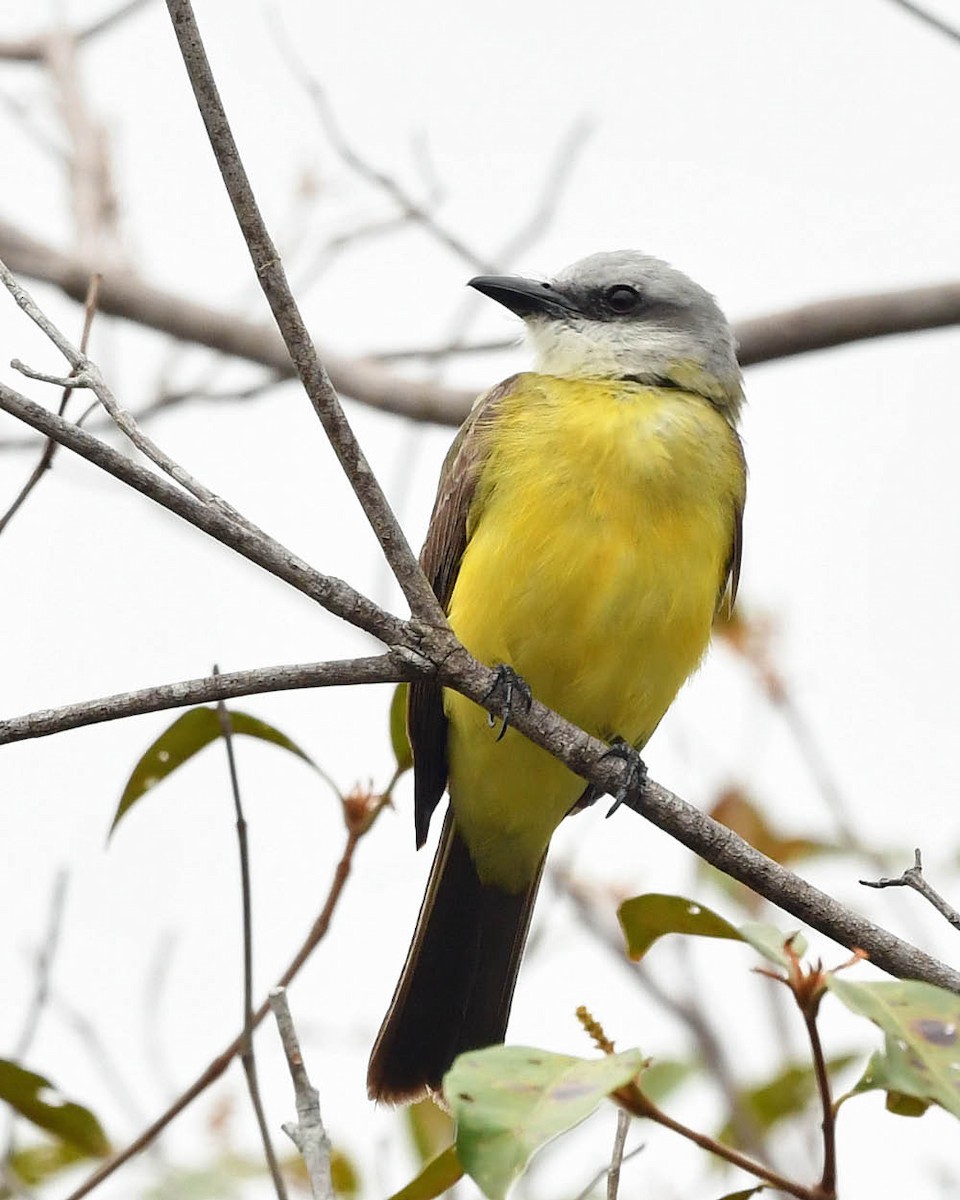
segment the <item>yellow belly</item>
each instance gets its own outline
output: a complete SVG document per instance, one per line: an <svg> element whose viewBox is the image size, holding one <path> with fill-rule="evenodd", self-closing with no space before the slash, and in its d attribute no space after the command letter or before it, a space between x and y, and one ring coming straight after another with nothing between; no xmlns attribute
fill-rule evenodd
<svg viewBox="0 0 960 1200"><path fill-rule="evenodd" d="M528 682L537 698L586 730L607 740L617 734L638 747L645 743L706 648L732 544L736 505L743 503L743 467L735 432L704 399L673 389L649 389L631 383L565 380L528 374L506 402L494 425L469 524L469 538L450 605L451 626L470 651L485 664L508 663ZM513 729L498 743L483 710L451 691L444 698L449 721L450 794L457 821L484 881L518 891L532 878L554 830L584 789L584 782Z"/></svg>

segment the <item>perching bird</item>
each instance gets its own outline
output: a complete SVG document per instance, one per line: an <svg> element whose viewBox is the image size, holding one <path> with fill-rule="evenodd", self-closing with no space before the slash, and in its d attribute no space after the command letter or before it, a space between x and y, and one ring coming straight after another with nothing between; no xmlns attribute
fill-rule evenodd
<svg viewBox="0 0 960 1200"><path fill-rule="evenodd" d="M536 698L597 737L642 749L706 649L718 606L734 601L739 573L746 469L736 425L743 394L732 331L712 296L678 270L637 251L588 256L548 282L481 275L470 284L523 318L537 357L536 371L514 375L479 398L446 457L421 562L456 635L476 658L490 666L506 665L522 677ZM416 838L419 848L446 786L450 802L412 945L370 1060L367 1089L374 1099L399 1103L436 1089L457 1054L503 1040L526 936L549 841L560 822L589 792L583 780L511 727L501 739L484 709L454 692L424 681L411 686L407 723L415 761Z"/></svg>

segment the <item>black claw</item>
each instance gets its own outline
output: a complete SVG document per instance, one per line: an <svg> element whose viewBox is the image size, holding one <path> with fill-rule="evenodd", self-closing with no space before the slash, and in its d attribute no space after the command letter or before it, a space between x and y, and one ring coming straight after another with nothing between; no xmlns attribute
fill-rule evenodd
<svg viewBox="0 0 960 1200"><path fill-rule="evenodd" d="M614 802L606 815L608 819L623 805L632 808L636 808L636 801L641 793L648 776L647 768L638 750L621 738L617 737L612 740L610 748L602 755L601 759L612 757L621 759L626 764L621 783L614 794Z"/></svg>
<svg viewBox="0 0 960 1200"><path fill-rule="evenodd" d="M496 675L495 681L483 698L484 703L496 694L500 699L498 715L503 723L496 740L500 741L504 737L514 711L515 698L519 698L528 712L533 700L531 688L520 675L510 667L504 664L499 664L493 668ZM492 729L496 723L496 716L492 713L488 713L488 722Z"/></svg>

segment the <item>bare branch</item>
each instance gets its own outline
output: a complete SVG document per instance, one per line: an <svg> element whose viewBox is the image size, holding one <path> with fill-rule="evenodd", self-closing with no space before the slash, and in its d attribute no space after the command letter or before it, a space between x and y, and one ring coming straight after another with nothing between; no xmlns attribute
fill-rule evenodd
<svg viewBox="0 0 960 1200"><path fill-rule="evenodd" d="M741 1088L723 1042L716 1032L708 1012L695 995L680 995L676 990L663 987L646 964L633 962L625 954L622 934L603 921L587 887L564 866L556 866L549 871L550 882L572 903L582 924L603 945L637 985L662 1009L684 1025L694 1040L698 1055L715 1083L728 1113L739 1144L757 1157L764 1151L763 1137L753 1116L743 1102Z"/></svg>
<svg viewBox="0 0 960 1200"><path fill-rule="evenodd" d="M393 655L381 655L368 658L267 667L160 685L28 714L0 721L0 744L48 736L68 730L154 712L250 695L313 688L375 683L396 683L414 677L416 672L403 666Z"/></svg>
<svg viewBox="0 0 960 1200"><path fill-rule="evenodd" d="M960 323L960 281L887 292L846 296L812 303L735 323L734 330L738 340L740 363L745 367L859 341L950 326Z"/></svg>
<svg viewBox="0 0 960 1200"><path fill-rule="evenodd" d="M579 116L562 136L554 152L543 179L535 206L518 229L514 231L493 257L499 267L516 259L541 237L546 228L551 224L572 174L578 165L580 156L594 130L594 123L589 117Z"/></svg>
<svg viewBox="0 0 960 1200"><path fill-rule="evenodd" d="M749 366L867 339L960 325L960 281L892 292L835 298L735 323L742 365ZM273 327L202 305L151 285L126 268L104 276L98 310L188 342L269 367L286 379L294 373L283 343ZM371 407L419 421L459 426L480 389L451 388L430 379L404 379L368 357L350 358L324 351L324 360L337 391ZM0 219L0 253L14 272L52 284L82 303L90 273L89 265L42 242Z"/></svg>
<svg viewBox="0 0 960 1200"><path fill-rule="evenodd" d="M167 5L187 72L217 162L260 283L302 384L414 615L443 628L447 620L347 421L329 377L316 352L288 284L281 261L263 221L231 131L206 54L189 0L167 0Z"/></svg>
<svg viewBox="0 0 960 1200"><path fill-rule="evenodd" d="M0 383L0 408L71 449L94 464L289 584L332 612L390 645L401 644L408 629L405 623L378 607L339 579L323 575L249 522L240 524L211 506L207 506L150 471L129 461L126 457L74 425Z"/></svg>
<svg viewBox="0 0 960 1200"><path fill-rule="evenodd" d="M79 256L102 266L111 257L117 257L119 207L114 189L106 128L90 111L78 64L78 41L72 34L55 29L44 38L44 62L55 88L60 118L68 139L66 162L69 175L69 193L73 216L74 240Z"/></svg>
<svg viewBox="0 0 960 1200"><path fill-rule="evenodd" d="M210 308L156 287L124 268L106 272L100 292L99 312L129 320L175 338L268 367L285 379L296 375L290 357L274 325L249 320L230 312ZM331 380L338 391L373 407L417 420L459 425L477 393L448 387L431 380L408 380L366 359L354 359L323 352ZM0 254L15 273L51 284L78 302L84 301L91 265L42 243L0 218Z"/></svg>
<svg viewBox="0 0 960 1200"><path fill-rule="evenodd" d="M864 887L879 889L891 887L909 887L918 892L956 929L960 932L960 913L951 905L931 886L923 875L921 853L920 849L916 847L914 866L904 871L899 878L882 878L876 881L859 880Z"/></svg>
<svg viewBox="0 0 960 1200"><path fill-rule="evenodd" d="M331 1143L321 1119L318 1091L312 1086L304 1064L299 1043L284 988L276 988L269 993L269 1002L275 1018L294 1086L298 1120L296 1124L286 1123L282 1126L303 1157L314 1200L333 1200L334 1192L331 1168Z"/></svg>
<svg viewBox="0 0 960 1200"><path fill-rule="evenodd" d="M430 210L412 196L393 176L364 159L352 146L340 127L326 92L296 52L279 21L274 21L274 37L291 71L311 100L322 128L335 151L346 165L362 179L384 193L399 208L402 219L411 220L425 227L434 238L460 258L475 272L488 273L494 269L491 262L478 254L453 232L441 224Z"/></svg>
<svg viewBox="0 0 960 1200"><path fill-rule="evenodd" d="M262 533L240 526L134 464L74 426L0 384L0 407L61 442L306 594L328 609L395 648L406 648L410 670L435 673L438 679L484 707L493 708L494 672L472 659L447 629L404 622L382 610L340 580L324 576ZM960 974L859 916L751 847L734 833L652 781L629 806L710 863L847 948L865 950L876 965L896 977L922 979L960 993ZM519 731L556 756L577 773L613 795L621 789L623 767L606 756L608 747L534 700L528 712L522 707L511 718Z"/></svg>
<svg viewBox="0 0 960 1200"><path fill-rule="evenodd" d="M79 1200L93 1191L120 1167L148 1147L172 1121L225 1072L241 1048L245 1034L243 1030L204 1070L192 1084L148 1127L130 1144L98 1167L66 1200ZM303 943L278 981L278 986L285 987L293 980L316 946L326 934L350 873L355 852L360 841L373 825L373 820L364 825L349 824L344 849L336 868L324 906ZM265 999L254 1013L253 1028L257 1028L269 1010L269 1002Z"/></svg>
<svg viewBox="0 0 960 1200"><path fill-rule="evenodd" d="M13 517L52 465L58 444L52 439L47 439L39 460L24 485L7 510L0 518L0 535L4 531ZM94 273L89 282L87 296L84 308L84 320L80 344L81 353L85 353L96 308L97 297L101 276ZM72 382L63 390L57 414L63 416L73 390Z"/></svg>
<svg viewBox="0 0 960 1200"><path fill-rule="evenodd" d="M617 1200L621 1167L623 1163L626 1138L630 1127L630 1115L622 1108L617 1111L617 1127L610 1165L607 1174L607 1200Z"/></svg>
<svg viewBox="0 0 960 1200"><path fill-rule="evenodd" d="M254 1015L253 992L252 893L250 875L247 825L243 809L233 742L233 728L229 711L221 698L216 705L226 752L230 784L234 807L241 880L243 965L243 1030L240 1056L269 1171L278 1200L287 1200L287 1192L270 1135L260 1091L253 1042ZM214 665L213 676L220 674L218 668Z"/></svg>
<svg viewBox="0 0 960 1200"><path fill-rule="evenodd" d="M0 60L15 61L30 63L42 63L46 57L50 34L42 34L14 41L0 41ZM99 18L79 31L68 35L77 42L86 42L107 31L140 9L145 7L152 0L128 0L113 11Z"/></svg>

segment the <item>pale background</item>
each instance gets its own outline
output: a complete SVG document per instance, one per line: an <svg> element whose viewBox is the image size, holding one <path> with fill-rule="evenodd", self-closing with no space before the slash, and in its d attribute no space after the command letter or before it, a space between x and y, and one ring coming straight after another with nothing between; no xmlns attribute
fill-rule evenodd
<svg viewBox="0 0 960 1200"><path fill-rule="evenodd" d="M670 260L713 290L733 319L828 296L953 279L960 269L960 48L883 0L677 2L336 4L199 1L197 13L246 164L294 279L327 237L389 210L333 153L272 32L278 22L325 87L352 146L415 189L420 185L410 140L423 136L446 197L442 220L491 258L528 215L556 145L580 116L595 127L545 236L510 268L547 274L594 250L636 246ZM882 847L925 848L930 876L948 885L957 846L960 485L955 330L865 344L750 370L743 433L751 471L741 598L776 617L778 656L866 838ZM95 1022L142 1110L125 1111L55 1006L45 1018L30 1063L99 1111L121 1145L235 1034L240 1014L239 898L231 806L219 747L162 786L105 847L105 834L129 768L171 718L168 713L7 747L0 756L0 1055L15 1039L32 986L27 952L41 937L55 871L70 870L68 909L54 971L55 994ZM65 452L0 544L0 710L4 715L224 669L370 653L371 642ZM84 61L91 102L111 127L129 257L148 279L188 297L265 316L191 97L165 11L159 3L91 47ZM365 1057L406 947L429 860L414 856L408 791L363 846L333 930L290 993L332 1136L364 1166L369 1196L386 1195L411 1174L391 1113L374 1111L362 1092ZM369 535L304 396L290 383L249 404L192 404L152 423L151 434L192 472L315 565L396 607ZM745 782L788 829L831 837L833 820L790 738L740 664L720 647L679 701L646 754L652 775L694 802L708 803L726 781ZM324 895L342 842L336 805L307 768L279 751L246 742L238 748L253 853L257 994L286 964ZM461 306L470 269L420 231L365 243L301 295L319 344L353 353L442 342ZM538 945L520 981L510 1040L588 1054L571 1011L585 1001L620 1044L667 1056L684 1053L684 1035L630 986L546 890L537 920ZM914 1123L886 1115L876 1095L850 1105L839 1120L842 1196L950 1195L960 1172L954 1123L937 1111ZM387 689L290 694L238 702L296 738L342 785L388 779ZM690 892L723 908L682 850L626 813L607 825L596 811L556 838L581 875L641 890ZM350 405L348 413L414 544L420 545L449 428L417 427ZM44 240L70 245L62 171L1 111L2 212ZM133 409L155 395L162 371L180 384L202 376L208 356L101 318L91 348L122 401ZM748 954L725 947L698 960L703 986L748 1078L760 1078L775 1061ZM625 1169L622 1194L709 1200L736 1186L666 1132L643 1130L649 1149ZM954 944L913 895L859 889L864 865L842 858L806 872L881 922L949 958ZM235 1143L256 1152L238 1069L163 1139L171 1159L202 1164L212 1155L208 1118L225 1093L236 1098ZM614 1126L608 1111L534 1180L535 1196L574 1195L605 1161ZM58 371L63 364L6 297L0 297L0 357ZM26 103L43 129L57 131L44 85L31 68L2 65L0 94ZM271 1029L258 1038L272 1125L294 1112ZM459 362L446 377L480 389L527 362L522 351ZM873 1049L879 1038L830 1004L825 1020L830 1047ZM3 36L44 28L58 5L7 9ZM676 1101L682 1114L708 1128L718 1115L711 1092L693 1087ZM518 324L497 307L478 303L474 335L511 337ZM0 506L20 487L33 454L0 455ZM152 1177L143 1163L110 1180L103 1196L139 1195ZM80 311L39 286L36 295L75 337ZM817 1153L788 1142L780 1159L812 1179ZM2 366L5 381L51 404L57 396ZM216 375L218 387L257 376L234 364ZM78 0L66 12L82 24L102 9ZM161 991L152 975L159 953L167 963ZM845 952L817 944L831 963Z"/></svg>

